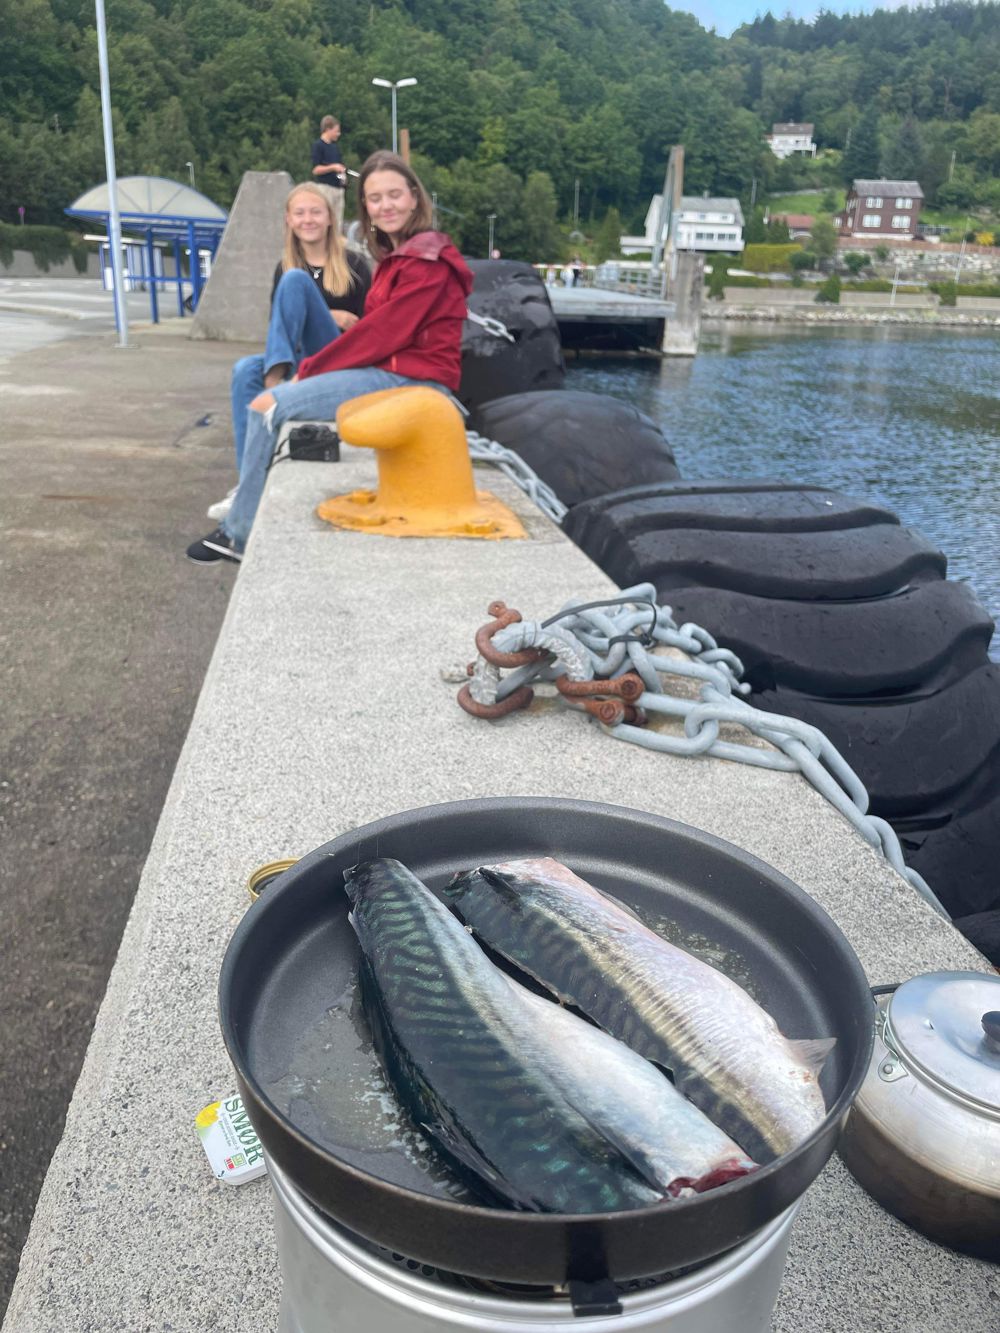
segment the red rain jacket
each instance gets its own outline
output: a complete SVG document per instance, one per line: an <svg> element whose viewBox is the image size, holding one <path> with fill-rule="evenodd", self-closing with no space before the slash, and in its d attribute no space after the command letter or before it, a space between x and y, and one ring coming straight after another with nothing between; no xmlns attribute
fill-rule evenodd
<svg viewBox="0 0 1000 1333"><path fill-rule="evenodd" d="M460 382L462 324L467 314L466 300L473 284L471 272L447 235L432 230L416 234L380 262L376 270L361 319L324 348L301 362L297 371L300 380L332 371L372 366L415 379L432 380L457 391Z"/></svg>

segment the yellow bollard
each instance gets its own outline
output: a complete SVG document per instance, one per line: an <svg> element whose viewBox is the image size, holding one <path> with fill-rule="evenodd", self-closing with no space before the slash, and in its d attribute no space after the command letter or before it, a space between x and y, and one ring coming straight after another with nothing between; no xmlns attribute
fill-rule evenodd
<svg viewBox="0 0 1000 1333"><path fill-rule="evenodd" d="M375 449L378 466L378 489L335 496L317 506L318 516L336 526L391 536L445 536L486 539L527 536L515 514L488 492L475 490L463 421L457 408L443 393L423 385L379 391L348 401L338 409L336 421L342 443Z"/></svg>

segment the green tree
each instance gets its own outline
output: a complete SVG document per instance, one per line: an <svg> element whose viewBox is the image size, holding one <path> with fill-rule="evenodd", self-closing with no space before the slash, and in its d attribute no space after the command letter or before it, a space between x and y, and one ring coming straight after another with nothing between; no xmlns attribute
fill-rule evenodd
<svg viewBox="0 0 1000 1333"><path fill-rule="evenodd" d="M723 300L725 296L725 287L729 260L728 256L716 254L711 258L711 266L708 284L708 293L709 299L718 300Z"/></svg>
<svg viewBox="0 0 1000 1333"><path fill-rule="evenodd" d="M770 244L787 244L791 239L787 223L781 218L773 218L768 221L766 229L766 242Z"/></svg>
<svg viewBox="0 0 1000 1333"><path fill-rule="evenodd" d="M595 235L593 248L595 262L600 263L607 259L620 255L620 238L622 234L622 221L618 210L612 207L606 213Z"/></svg>
<svg viewBox="0 0 1000 1333"><path fill-rule="evenodd" d="M767 228L764 220L766 211L763 205L758 205L753 210L747 220L744 235L744 244L757 244L764 243L767 239Z"/></svg>
<svg viewBox="0 0 1000 1333"><path fill-rule="evenodd" d="M563 244L557 224L557 202L555 189L551 178L546 172L531 172L526 179L522 199L523 239L525 258L532 262L544 262L556 259L561 256Z"/></svg>
<svg viewBox="0 0 1000 1333"><path fill-rule="evenodd" d="M856 276L863 268L870 265L870 259L867 254L859 252L850 252L844 258L845 265L852 274Z"/></svg>
<svg viewBox="0 0 1000 1333"><path fill-rule="evenodd" d="M870 179L878 176L881 155L880 151L879 120L874 106L870 106L862 115L861 119L852 127L850 141L845 148L842 159L842 173L845 184L850 185L854 179Z"/></svg>
<svg viewBox="0 0 1000 1333"><path fill-rule="evenodd" d="M815 299L817 302L839 304L841 293L841 280L837 274L832 274L818 287Z"/></svg>
<svg viewBox="0 0 1000 1333"><path fill-rule="evenodd" d="M924 159L924 145L916 122L912 116L907 116L900 124L882 159L881 171L884 176L891 179L920 181L923 175Z"/></svg>
<svg viewBox="0 0 1000 1333"><path fill-rule="evenodd" d="M507 146L506 127L502 117L493 116L486 119L481 129L477 160L481 166L488 167L505 161L507 156Z"/></svg>
<svg viewBox="0 0 1000 1333"><path fill-rule="evenodd" d="M811 251L815 254L822 264L831 259L836 254L838 237L836 229L832 223L825 219L817 219L810 231Z"/></svg>

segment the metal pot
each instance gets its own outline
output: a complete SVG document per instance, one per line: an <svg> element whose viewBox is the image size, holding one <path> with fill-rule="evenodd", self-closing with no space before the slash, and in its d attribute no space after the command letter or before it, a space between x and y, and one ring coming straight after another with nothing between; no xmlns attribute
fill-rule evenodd
<svg viewBox="0 0 1000 1333"><path fill-rule="evenodd" d="M980 1257L1000 1262L1000 977L958 970L918 976L898 987L887 1001L876 1002L875 1039L870 1070L851 1111L839 1149L848 1168L865 1189L889 1211L933 1240Z"/></svg>

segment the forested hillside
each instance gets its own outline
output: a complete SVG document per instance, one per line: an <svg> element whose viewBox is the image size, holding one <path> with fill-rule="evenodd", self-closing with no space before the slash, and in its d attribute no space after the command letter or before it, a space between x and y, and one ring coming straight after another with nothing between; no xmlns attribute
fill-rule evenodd
<svg viewBox="0 0 1000 1333"><path fill-rule="evenodd" d="M343 121L345 158L353 165L390 139L390 96L370 79L416 77L419 85L399 92L400 124L409 127L416 160L438 195L450 228L468 248L484 248L488 213L497 213L497 238L506 253L551 253L558 221L571 215L578 180L582 226L591 231L614 208L627 228L641 222L650 194L660 187L669 145L686 145L688 190L741 195L809 184L837 184L846 173L918 175L930 201L960 209L1000 203L1000 3L955 3L843 19L825 13L812 24L764 17L724 40L655 0L380 0L106 0L119 174L160 174L183 180L192 161L199 189L227 207L246 169L285 169L298 179L309 173L309 146L321 115L332 111ZM64 206L104 176L93 0L1 0L4 37L0 59L0 217L15 222L22 204L29 223L60 222ZM820 148L833 150L806 181L802 163L778 164L761 139L773 120L813 120Z"/></svg>

